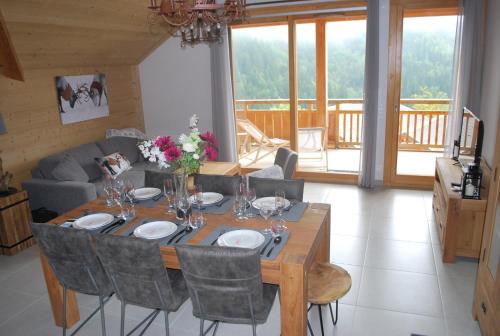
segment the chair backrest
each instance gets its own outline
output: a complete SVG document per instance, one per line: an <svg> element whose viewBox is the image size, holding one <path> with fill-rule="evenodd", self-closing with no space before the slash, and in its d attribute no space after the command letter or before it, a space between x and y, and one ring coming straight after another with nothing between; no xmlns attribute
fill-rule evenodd
<svg viewBox="0 0 500 336"><path fill-rule="evenodd" d="M287 148L281 147L277 151L274 163L275 165L279 165L283 170L284 178L287 179L291 179L295 171L298 157L297 153Z"/></svg>
<svg viewBox="0 0 500 336"><path fill-rule="evenodd" d="M48 263L52 268L61 285L74 291L91 295L107 296L111 294L113 290L111 283L100 262L94 248L91 235L88 231L69 228L64 228L56 225L39 223L32 223L32 230L40 249L46 258Z"/></svg>
<svg viewBox="0 0 500 336"><path fill-rule="evenodd" d="M220 193L224 195L234 195L235 191L238 187L240 182L242 181L241 176L234 176L214 175L202 174L198 174L194 176L194 184L201 184L203 192L216 192Z"/></svg>
<svg viewBox="0 0 500 336"><path fill-rule="evenodd" d="M206 246L182 245L176 247L177 253L193 305L193 315L201 319L241 323L253 323L252 315L263 303L263 287L261 274L259 250Z"/></svg>
<svg viewBox="0 0 500 336"><path fill-rule="evenodd" d="M172 311L181 304L178 302L181 298L177 296L172 288L171 283L161 257L160 250L158 242L138 238L108 235L101 235L96 238L96 247L97 253L114 287L116 294L121 301L153 309L160 309L166 311Z"/></svg>
<svg viewBox="0 0 500 336"><path fill-rule="evenodd" d="M324 150L325 145L326 133L326 129L323 127L313 127L309 128L298 128L298 146L301 151L320 151Z"/></svg>
<svg viewBox="0 0 500 336"><path fill-rule="evenodd" d="M261 197L274 196L275 191L280 190L284 190L286 199L294 199L298 201L303 201L304 183L304 179L282 180L266 178L261 178L249 176L249 185L251 188L255 188L257 197Z"/></svg>
<svg viewBox="0 0 500 336"><path fill-rule="evenodd" d="M269 143L270 139L254 124L247 119L237 119L237 125L240 127L255 140L259 143Z"/></svg>

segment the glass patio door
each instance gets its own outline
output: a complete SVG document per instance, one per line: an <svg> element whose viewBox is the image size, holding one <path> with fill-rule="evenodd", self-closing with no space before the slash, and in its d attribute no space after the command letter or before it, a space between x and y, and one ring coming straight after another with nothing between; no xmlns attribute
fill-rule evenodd
<svg viewBox="0 0 500 336"><path fill-rule="evenodd" d="M389 72L394 81L389 82L388 127L386 142L390 149L386 154L386 183L394 185L417 186L431 186L435 171L435 159L444 155L447 118L452 92L453 65L457 16L456 9L413 10L397 9L393 6L391 11L390 58Z"/></svg>

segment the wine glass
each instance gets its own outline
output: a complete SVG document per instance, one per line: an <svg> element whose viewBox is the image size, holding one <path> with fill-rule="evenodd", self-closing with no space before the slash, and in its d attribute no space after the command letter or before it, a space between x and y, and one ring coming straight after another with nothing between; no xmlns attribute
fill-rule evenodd
<svg viewBox="0 0 500 336"><path fill-rule="evenodd" d="M129 202L132 204L135 198L135 188L133 184L130 180L126 179L123 182L123 191L124 195Z"/></svg>
<svg viewBox="0 0 500 336"><path fill-rule="evenodd" d="M256 199L256 193L255 188L250 188L249 186L246 191L246 200L248 204L248 208L251 209L253 201L257 200ZM248 211L247 216L247 217L252 218L257 216L252 212L252 211Z"/></svg>
<svg viewBox="0 0 500 336"><path fill-rule="evenodd" d="M262 204L259 209L259 212L262 217L263 217L267 222L273 213L274 211L274 207L268 204Z"/></svg>
<svg viewBox="0 0 500 336"><path fill-rule="evenodd" d="M168 203L167 210L168 213L175 213L175 204L174 195L175 197L173 180L169 178L170 179L165 179L163 182L163 188L164 196L165 196Z"/></svg>
<svg viewBox="0 0 500 336"><path fill-rule="evenodd" d="M177 199L176 200L177 209L181 211L183 215L184 220L182 224L180 225L186 226L190 225L189 224L187 213L191 205L190 198L186 195L178 195Z"/></svg>

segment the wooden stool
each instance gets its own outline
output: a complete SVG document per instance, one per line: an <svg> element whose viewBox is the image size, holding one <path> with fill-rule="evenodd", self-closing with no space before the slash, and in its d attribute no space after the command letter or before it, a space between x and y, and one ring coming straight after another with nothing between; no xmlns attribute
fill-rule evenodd
<svg viewBox="0 0 500 336"><path fill-rule="evenodd" d="M333 325L336 325L338 318L338 300L348 293L351 287L352 282L349 273L343 268L333 264L327 263L316 263L312 266L308 276L308 300L310 304L308 311L316 304L318 307L322 335L324 335L323 320L321 308L324 305L328 304ZM336 308L336 313L334 319L331 304L335 300ZM314 336L314 334L308 319L308 327L312 336Z"/></svg>

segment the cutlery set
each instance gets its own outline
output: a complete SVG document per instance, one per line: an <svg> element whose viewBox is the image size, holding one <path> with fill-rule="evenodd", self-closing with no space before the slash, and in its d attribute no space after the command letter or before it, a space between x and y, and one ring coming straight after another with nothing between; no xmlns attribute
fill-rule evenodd
<svg viewBox="0 0 500 336"><path fill-rule="evenodd" d="M265 255L266 257L270 257L275 247L281 243L282 241L282 237L278 235L278 236L270 238L261 250L260 253L262 255L266 254ZM271 243L272 242L274 243L269 250L265 253L266 249L268 248Z"/></svg>

